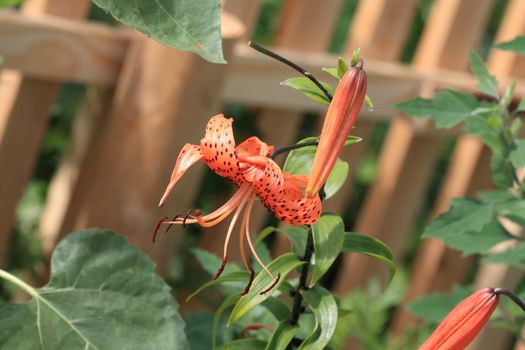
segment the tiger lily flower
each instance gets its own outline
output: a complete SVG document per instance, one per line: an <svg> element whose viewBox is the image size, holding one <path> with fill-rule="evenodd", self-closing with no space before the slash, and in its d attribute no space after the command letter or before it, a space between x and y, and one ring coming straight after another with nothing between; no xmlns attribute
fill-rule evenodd
<svg viewBox="0 0 525 350"><path fill-rule="evenodd" d="M233 119L226 118L221 114L211 118L207 125L205 135L198 145L186 144L180 152L167 187L158 205L163 205L176 184L189 167L202 159L215 173L233 182L238 188L237 192L223 205L212 213L203 216L199 209L183 217L178 215L172 220L162 219L157 226L153 239L160 225L182 224L183 225L196 223L204 227L214 226L233 213L233 216L226 235L223 253L223 262L214 278L218 278L228 260L227 249L235 225L240 218L240 235L241 257L247 270L251 271L245 255L243 246L245 237L252 254L265 271L273 278L272 274L256 253L250 234L250 214L256 197L280 220L292 224L311 224L318 220L322 211L320 197L304 198L303 192L308 180L306 176L298 176L286 173L268 156L274 149L256 137L250 137L236 147L232 127Z"/></svg>
<svg viewBox="0 0 525 350"><path fill-rule="evenodd" d="M465 299L452 310L433 333L418 350L461 350L468 346L478 334L489 319L499 302L499 295L495 288L485 288L476 292Z"/></svg>
<svg viewBox="0 0 525 350"><path fill-rule="evenodd" d="M310 177L305 192L306 198L312 198L316 196L331 172L348 136L356 121L364 101L366 94L367 79L366 74L362 68L362 59L357 65L349 68L342 78L336 89L325 118L318 146L313 163Z"/></svg>

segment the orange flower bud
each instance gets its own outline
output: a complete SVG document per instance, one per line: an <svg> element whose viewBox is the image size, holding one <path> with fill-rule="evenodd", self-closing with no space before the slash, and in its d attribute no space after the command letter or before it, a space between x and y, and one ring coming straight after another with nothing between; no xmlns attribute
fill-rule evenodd
<svg viewBox="0 0 525 350"><path fill-rule="evenodd" d="M499 296L493 288L486 288L476 292L464 300L452 310L433 333L418 350L461 350L468 346L478 334L489 319L499 302Z"/></svg>
<svg viewBox="0 0 525 350"><path fill-rule="evenodd" d="M305 191L306 197L311 198L317 195L317 194L327 179L342 149L347 138L355 123L364 101L366 94L367 79L364 70L359 66L354 66L349 68L341 80L336 90L326 115L317 151L316 152L309 180Z"/></svg>

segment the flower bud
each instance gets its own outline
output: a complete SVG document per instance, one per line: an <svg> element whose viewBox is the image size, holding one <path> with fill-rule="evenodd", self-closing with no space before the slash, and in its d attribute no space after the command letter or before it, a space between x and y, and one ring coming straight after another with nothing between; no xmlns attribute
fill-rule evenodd
<svg viewBox="0 0 525 350"><path fill-rule="evenodd" d="M476 292L465 299L452 310L441 323L438 327L418 350L461 350L468 346L478 334L489 319L499 302L499 296L493 288L486 288Z"/></svg>

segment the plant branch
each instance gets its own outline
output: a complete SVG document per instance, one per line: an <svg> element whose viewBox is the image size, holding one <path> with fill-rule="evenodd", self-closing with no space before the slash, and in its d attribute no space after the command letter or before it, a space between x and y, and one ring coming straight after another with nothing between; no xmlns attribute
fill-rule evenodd
<svg viewBox="0 0 525 350"><path fill-rule="evenodd" d="M317 146L319 142L320 141L309 141L311 142L298 143L278 148L269 154L268 156L272 159L281 154L286 153L293 150L298 149L309 146Z"/></svg>
<svg viewBox="0 0 525 350"><path fill-rule="evenodd" d="M307 279L309 271L311 258L314 250L312 228L309 226L306 245L304 255L301 260L306 263L302 265L302 267L298 285L294 291L293 294L294 299L291 318L290 323L296 325L298 322L300 316L304 310L302 304L303 298L300 291L307 288Z"/></svg>
<svg viewBox="0 0 525 350"><path fill-rule="evenodd" d="M517 305L524 311L525 311L525 303L515 294L511 291L505 288L495 288L494 291L495 294L502 294L508 297Z"/></svg>
<svg viewBox="0 0 525 350"><path fill-rule="evenodd" d="M309 72L300 66L296 64L274 52L254 42L251 41L247 44L254 49L268 56L289 66L297 71L313 82L321 91L328 99L330 101L332 100L332 96L316 78Z"/></svg>
<svg viewBox="0 0 525 350"><path fill-rule="evenodd" d="M5 280L15 285L30 295L35 298L39 298L39 296L35 289L17 277L1 269L0 270L0 278Z"/></svg>

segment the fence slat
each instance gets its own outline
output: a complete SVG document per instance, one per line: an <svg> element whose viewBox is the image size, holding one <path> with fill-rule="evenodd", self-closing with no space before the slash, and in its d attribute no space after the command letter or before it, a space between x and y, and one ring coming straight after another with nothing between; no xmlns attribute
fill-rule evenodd
<svg viewBox="0 0 525 350"><path fill-rule="evenodd" d="M389 245L398 259L402 251L403 244L422 201L428 183L440 148L440 139L416 134L412 123L401 116L392 123L380 156L378 176L367 197L356 226L357 231L374 235ZM473 1L446 0L435 3L417 50L414 65L422 70L431 70L437 67L461 70L465 68L468 57L468 48L474 46L486 22L493 0ZM387 277L383 266L377 262L359 255L345 257L344 263L352 267L352 279L340 279L336 287L337 292L344 292L355 286L360 285L371 276Z"/></svg>
<svg viewBox="0 0 525 350"><path fill-rule="evenodd" d="M27 78L15 71L6 70L1 72L0 79L0 95L2 99L2 106L0 110L0 170L0 193L3 193L0 197L0 266L5 261L5 254L14 221L14 213L17 204L31 175L36 158L40 148L40 144L46 129L50 109L58 94L60 84ZM29 1L22 9L22 14L37 16L40 11L47 11L56 15L67 15L76 18L82 17L89 7L90 1L84 0L74 2L55 0Z"/></svg>

